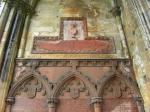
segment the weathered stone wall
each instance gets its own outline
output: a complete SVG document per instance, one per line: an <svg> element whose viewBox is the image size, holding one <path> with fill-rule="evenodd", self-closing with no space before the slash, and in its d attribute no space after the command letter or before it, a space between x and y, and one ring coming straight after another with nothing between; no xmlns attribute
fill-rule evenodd
<svg viewBox="0 0 150 112"><path fill-rule="evenodd" d="M127 111L138 112L142 112L142 104L139 100L141 99L138 89L135 82L134 83L134 78L131 65L130 60L86 60L35 60L17 60L14 75L14 79L10 90L7 99L7 109L12 112L22 111L28 106L27 110L30 111L43 112L47 112L49 109L49 112L108 112L106 111L113 112L123 112ZM29 106L32 102L33 106ZM39 107L38 109L35 107ZM125 70L128 69L128 71ZM50 110L53 109L53 111Z"/></svg>
<svg viewBox="0 0 150 112"><path fill-rule="evenodd" d="M130 53L133 60L134 69L137 81L141 91L144 100L145 108L146 112L150 112L150 93L149 95L150 87L150 75L149 77L150 69L149 71L150 65L149 61L150 59L150 51L148 47L148 40L147 40L150 36L147 29L149 28L148 15L145 19L147 24L145 24L139 20L139 17L143 17L143 14L148 14L149 10L149 6L145 0L137 0L138 2L142 3L136 8L131 1L136 1L134 0L122 0L122 16L123 29L121 29L120 22L112 15L111 10L113 8L113 4L111 0L95 0L91 2L90 0L79 0L78 3L74 0L62 0L64 1L59 0L55 1L49 0L40 0L36 8L36 13L32 17L29 15L26 20L25 24L25 28L22 36L21 45L19 49L19 53L18 58L49 58L49 54L36 54L32 56L31 52L33 44L33 40L35 36L59 36L60 24L60 17L81 17L83 16L87 18L88 32L88 36L99 36L113 37L115 41L116 49L116 55L103 55L102 58L124 58L129 56L124 52L128 49L123 44L124 38L123 28L124 30L125 34L129 48ZM9 85L12 79L12 74L13 70L12 69L14 62L11 62L9 70L8 79L4 82L0 82L0 111L3 111L5 107L5 99ZM0 44L0 52L2 56L5 44L8 31L11 20L11 11L10 18L7 22L7 25L4 31L2 40ZM0 21L2 25L4 17L4 16L1 16ZM138 7L142 11L137 11ZM4 11L4 15L8 11ZM0 55L0 63L2 57ZM86 72L85 68L82 70ZM92 56L89 57L92 58Z"/></svg>
<svg viewBox="0 0 150 112"><path fill-rule="evenodd" d="M149 95L150 87L149 89L150 81L150 62L149 64L150 59L149 52L149 48L147 48L147 46L145 42L145 38L148 38L144 34L141 29L142 28L140 24L141 24L141 21L139 21L137 13L135 9L132 5L131 2L126 2L128 1L123 0L122 15L122 19L125 32L130 51L131 57L133 60L134 71L135 71L137 81L141 91L142 95L144 99L145 109L146 112L149 112L150 110L150 93ZM141 3L145 4L144 0L143 2L142 0ZM143 13L141 11L141 17ZM147 11L146 9L145 11ZM146 42L148 42L147 40Z"/></svg>
<svg viewBox="0 0 150 112"><path fill-rule="evenodd" d="M46 55L32 55L31 52L33 45L33 39L37 37L34 36L59 36L60 30L60 23L61 17L86 17L87 21L88 36L91 37L103 36L107 37L114 38L114 40L116 48L116 53L117 57L125 57L124 52L122 47L122 43L120 37L120 32L118 28L118 24L115 17L112 15L111 10L113 6L113 4L111 0L103 0L99 1L99 0L90 1L80 0L77 3L76 0L65 0L63 1L59 0L55 1L49 0L41 0L38 4L36 8L36 14L32 17L30 22L31 22L28 33L27 38L27 43L25 48L24 57L29 58L48 58L48 56Z"/></svg>

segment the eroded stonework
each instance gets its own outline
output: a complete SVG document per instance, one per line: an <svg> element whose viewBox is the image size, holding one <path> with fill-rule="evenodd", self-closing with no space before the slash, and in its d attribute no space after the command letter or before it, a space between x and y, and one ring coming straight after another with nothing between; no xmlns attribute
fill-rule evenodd
<svg viewBox="0 0 150 112"><path fill-rule="evenodd" d="M23 102L19 105L14 105L17 104L24 99L36 100L34 105L38 105L41 109L35 111L38 112L48 112L46 111L42 111L47 108L51 112L68 112L71 108L72 112L97 112L95 108L99 108L102 112L110 111L114 111L118 112L122 111L125 112L126 110L134 112L141 112L142 107L142 103L135 100L135 98L141 97L137 85L134 80L135 80L131 65L129 59L123 60L119 60L114 60L17 60L14 81L7 98L8 105L12 105L11 107L7 105L7 110L11 110L11 112L17 112L20 108L24 107L24 103L28 102ZM110 102L115 104L115 109L111 109L111 104L107 108L105 102L110 103ZM43 104L39 105L38 101L42 100ZM74 104L70 107L66 106L69 104ZM34 106L32 106L31 110L37 108ZM94 106L98 104L102 106L98 106L100 107ZM128 105L124 105L125 101ZM118 101L121 104L117 104ZM141 105L137 105L138 102ZM127 109L121 109L125 107ZM41 106L45 105L46 107Z"/></svg>
<svg viewBox="0 0 150 112"><path fill-rule="evenodd" d="M149 71L148 61L149 39L149 31L146 29L150 27L144 23L149 23L141 6L146 4L140 4L139 0L77 0L29 0L6 0L8 4L6 5L5 14L0 17L0 26L1 30L0 39L2 35L2 43L0 43L0 62L2 66L2 72L1 76L3 82L0 82L0 98L3 102L0 106L0 111L13 112L85 112L144 112L144 108L143 104L145 104L147 111L149 108L149 98L147 86L149 83L148 71ZM136 80L137 79L142 95L140 93ZM133 12L138 14L134 15L133 16ZM135 67L134 72L132 67ZM131 10L136 10L135 12Z"/></svg>

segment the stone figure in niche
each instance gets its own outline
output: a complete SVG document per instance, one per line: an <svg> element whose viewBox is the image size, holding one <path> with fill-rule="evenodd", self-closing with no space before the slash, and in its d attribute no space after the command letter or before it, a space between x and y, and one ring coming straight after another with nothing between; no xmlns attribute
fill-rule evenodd
<svg viewBox="0 0 150 112"><path fill-rule="evenodd" d="M77 39L76 35L78 34L77 25L75 24L70 24L69 33L70 33L70 37L76 39Z"/></svg>
<svg viewBox="0 0 150 112"><path fill-rule="evenodd" d="M76 20L64 20L63 25L63 33L62 31L64 39L65 40L84 40L85 38L85 30L84 32L85 27L84 29L85 23L84 25L83 21L79 20L75 21Z"/></svg>
<svg viewBox="0 0 150 112"><path fill-rule="evenodd" d="M99 37L88 37L87 22L87 21L85 17L63 17L61 18L60 27L60 34L57 38L49 37L41 37L35 38L34 42L33 51L32 53L70 53L77 54L75 53L82 54L88 54L90 53L95 54L93 53L99 54L103 53L104 54L112 53L113 49L113 45L111 40L109 39L103 39Z"/></svg>

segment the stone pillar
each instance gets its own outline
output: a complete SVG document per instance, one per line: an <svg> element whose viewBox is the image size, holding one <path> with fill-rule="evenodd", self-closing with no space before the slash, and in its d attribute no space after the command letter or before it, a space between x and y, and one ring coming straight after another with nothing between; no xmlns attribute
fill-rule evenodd
<svg viewBox="0 0 150 112"><path fill-rule="evenodd" d="M91 103L92 103L94 108L94 112L102 112L102 97L94 97L91 99Z"/></svg>
<svg viewBox="0 0 150 112"><path fill-rule="evenodd" d="M5 112L11 112L12 105L15 103L15 98L13 97L8 97L6 100L7 103Z"/></svg>
<svg viewBox="0 0 150 112"><path fill-rule="evenodd" d="M0 41L2 38L2 36L7 22L8 18L11 8L9 5L9 4L6 3L3 10L1 15L0 18L0 30L1 28L0 33Z"/></svg>
<svg viewBox="0 0 150 112"><path fill-rule="evenodd" d="M15 8L12 8L8 17L8 19L4 31L3 31L3 34L2 37L0 37L1 39L0 41L1 41L1 44L0 44L0 51L1 53L0 53L0 64L1 64L3 58L4 50L5 50L5 44L6 44L6 41L10 32L10 27L12 23L12 20L13 20L15 14ZM0 26L1 29L1 26ZM1 65L0 66L1 66Z"/></svg>
<svg viewBox="0 0 150 112"><path fill-rule="evenodd" d="M138 111L141 112L145 112L144 107L144 103L142 97L134 97L134 100L137 105Z"/></svg>
<svg viewBox="0 0 150 112"><path fill-rule="evenodd" d="M26 18L24 27L21 39L21 41L18 54L18 58L23 58L25 47L25 46L27 39L27 35L30 22L30 20L31 16L29 14Z"/></svg>
<svg viewBox="0 0 150 112"><path fill-rule="evenodd" d="M49 111L47 112L56 112L56 104L58 103L58 99L56 98L50 98L48 99L48 103Z"/></svg>
<svg viewBox="0 0 150 112"><path fill-rule="evenodd" d="M114 3L115 4L112 10L111 11L111 12L116 19L117 24L120 35L120 37L122 44L122 49L123 47L122 51L124 52L120 53L127 58L130 56L129 51L128 47L127 49L127 44L125 34L122 23L121 17L121 13L120 6L118 6L118 5Z"/></svg>

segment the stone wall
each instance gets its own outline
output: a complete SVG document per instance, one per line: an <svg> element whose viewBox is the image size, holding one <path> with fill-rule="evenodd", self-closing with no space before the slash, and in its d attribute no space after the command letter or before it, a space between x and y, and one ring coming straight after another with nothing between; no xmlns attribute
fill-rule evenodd
<svg viewBox="0 0 150 112"><path fill-rule="evenodd" d="M58 0L54 2L55 1L47 0L40 0L36 8L36 14L31 18L30 22L31 22L28 33L26 45L23 57L28 58L49 58L49 56L45 55L32 55L31 53L33 45L33 41L36 37L41 36L59 36L60 34L60 26L61 17L86 17L87 21L88 37L95 37L102 36L115 39L114 40L116 49L116 57L126 57L123 50L122 46L122 42L120 38L121 33L118 28L118 24L115 17L112 15L111 10L113 6L113 4L111 0L105 1L107 0L100 0L102 1L97 0L91 1L80 0L77 2L74 0L65 1Z"/></svg>
<svg viewBox="0 0 150 112"><path fill-rule="evenodd" d="M125 32L130 51L131 57L133 60L134 71L135 71L137 81L141 91L141 93L144 99L145 109L146 112L149 112L150 110L149 105L150 107L150 98L149 93L150 89L149 88L150 82L149 78L150 72L150 68L149 70L150 64L149 62L150 58L149 53L149 49L146 43L148 43L148 41L147 40L145 44L145 38L147 38L147 37L143 31L141 30L142 26L141 27L141 22L138 17L136 8L134 8L133 4L130 2L125 1L123 0L122 15L122 19ZM146 5L146 2L142 1L141 2L141 3ZM141 17L144 12L139 13L142 15L140 15ZM144 7L141 8L146 8L143 4ZM149 10L144 9L147 11ZM148 26L148 23L147 24ZM143 25L144 27L144 24Z"/></svg>
<svg viewBox="0 0 150 112"><path fill-rule="evenodd" d="M33 58L31 59L39 58L41 59L50 58L50 54L33 54L31 53L33 45L34 38L41 36L59 36L60 24L60 18L63 17L83 17L83 16L87 18L88 34L89 37L93 37L102 36L114 39L116 50L116 54L102 55L96 58L111 59L122 58L130 58L129 56L130 54L133 60L133 65L137 82L144 100L145 107L145 111L148 112L150 111L150 95L149 93L150 89L149 84L150 86L150 79L149 75L150 71L149 69L150 65L149 61L150 59L149 40L148 40L150 36L149 31L149 17L148 19L149 6L145 0L136 0L138 1L132 0L122 0L121 5L122 3L121 12L121 21L112 14L112 8L115 6L111 0L95 0L91 2L90 0L79 0L78 3L74 0L59 0L55 1L49 0L40 0L36 7L36 13L33 15L28 15L25 22L22 36L21 36L21 42L18 54L18 58ZM9 27L13 14L13 9L9 14L9 10L4 10L0 18L0 27L4 30L2 40L0 44L0 49L1 55L3 54L6 40L7 39L10 26ZM8 73L8 79L4 82L0 82L0 111L4 111L5 105L5 97L7 96L7 92L9 88L10 83L12 80L12 76L15 57L13 54L11 63L8 69L7 67ZM74 54L68 56L61 54L61 58L70 58L70 56L77 58ZM87 58L92 60L93 56L92 55L88 55ZM125 44L125 38L126 36L128 45ZM60 55L54 55L53 57L59 58ZM127 46L129 49L130 53L129 55L127 51ZM78 54L78 58L85 58ZM7 22L5 29L4 28L6 20ZM50 71L45 69L46 73ZM0 55L0 63L2 59ZM86 73L85 69L81 69ZM98 76L96 73L94 77ZM6 16L8 13L9 17ZM121 108L121 105L118 107Z"/></svg>
<svg viewBox="0 0 150 112"><path fill-rule="evenodd" d="M134 75L132 71L132 67L130 61L131 60L69 60L37 60L31 59L33 60L17 60L16 63L13 82L10 90L6 99L7 103L7 112L11 111L12 112L24 111L27 105L28 106L27 110L35 112L82 112L123 112L127 111L138 112L142 112L143 106L141 100L140 94L137 86L134 80ZM128 69L128 71L125 70Z"/></svg>

